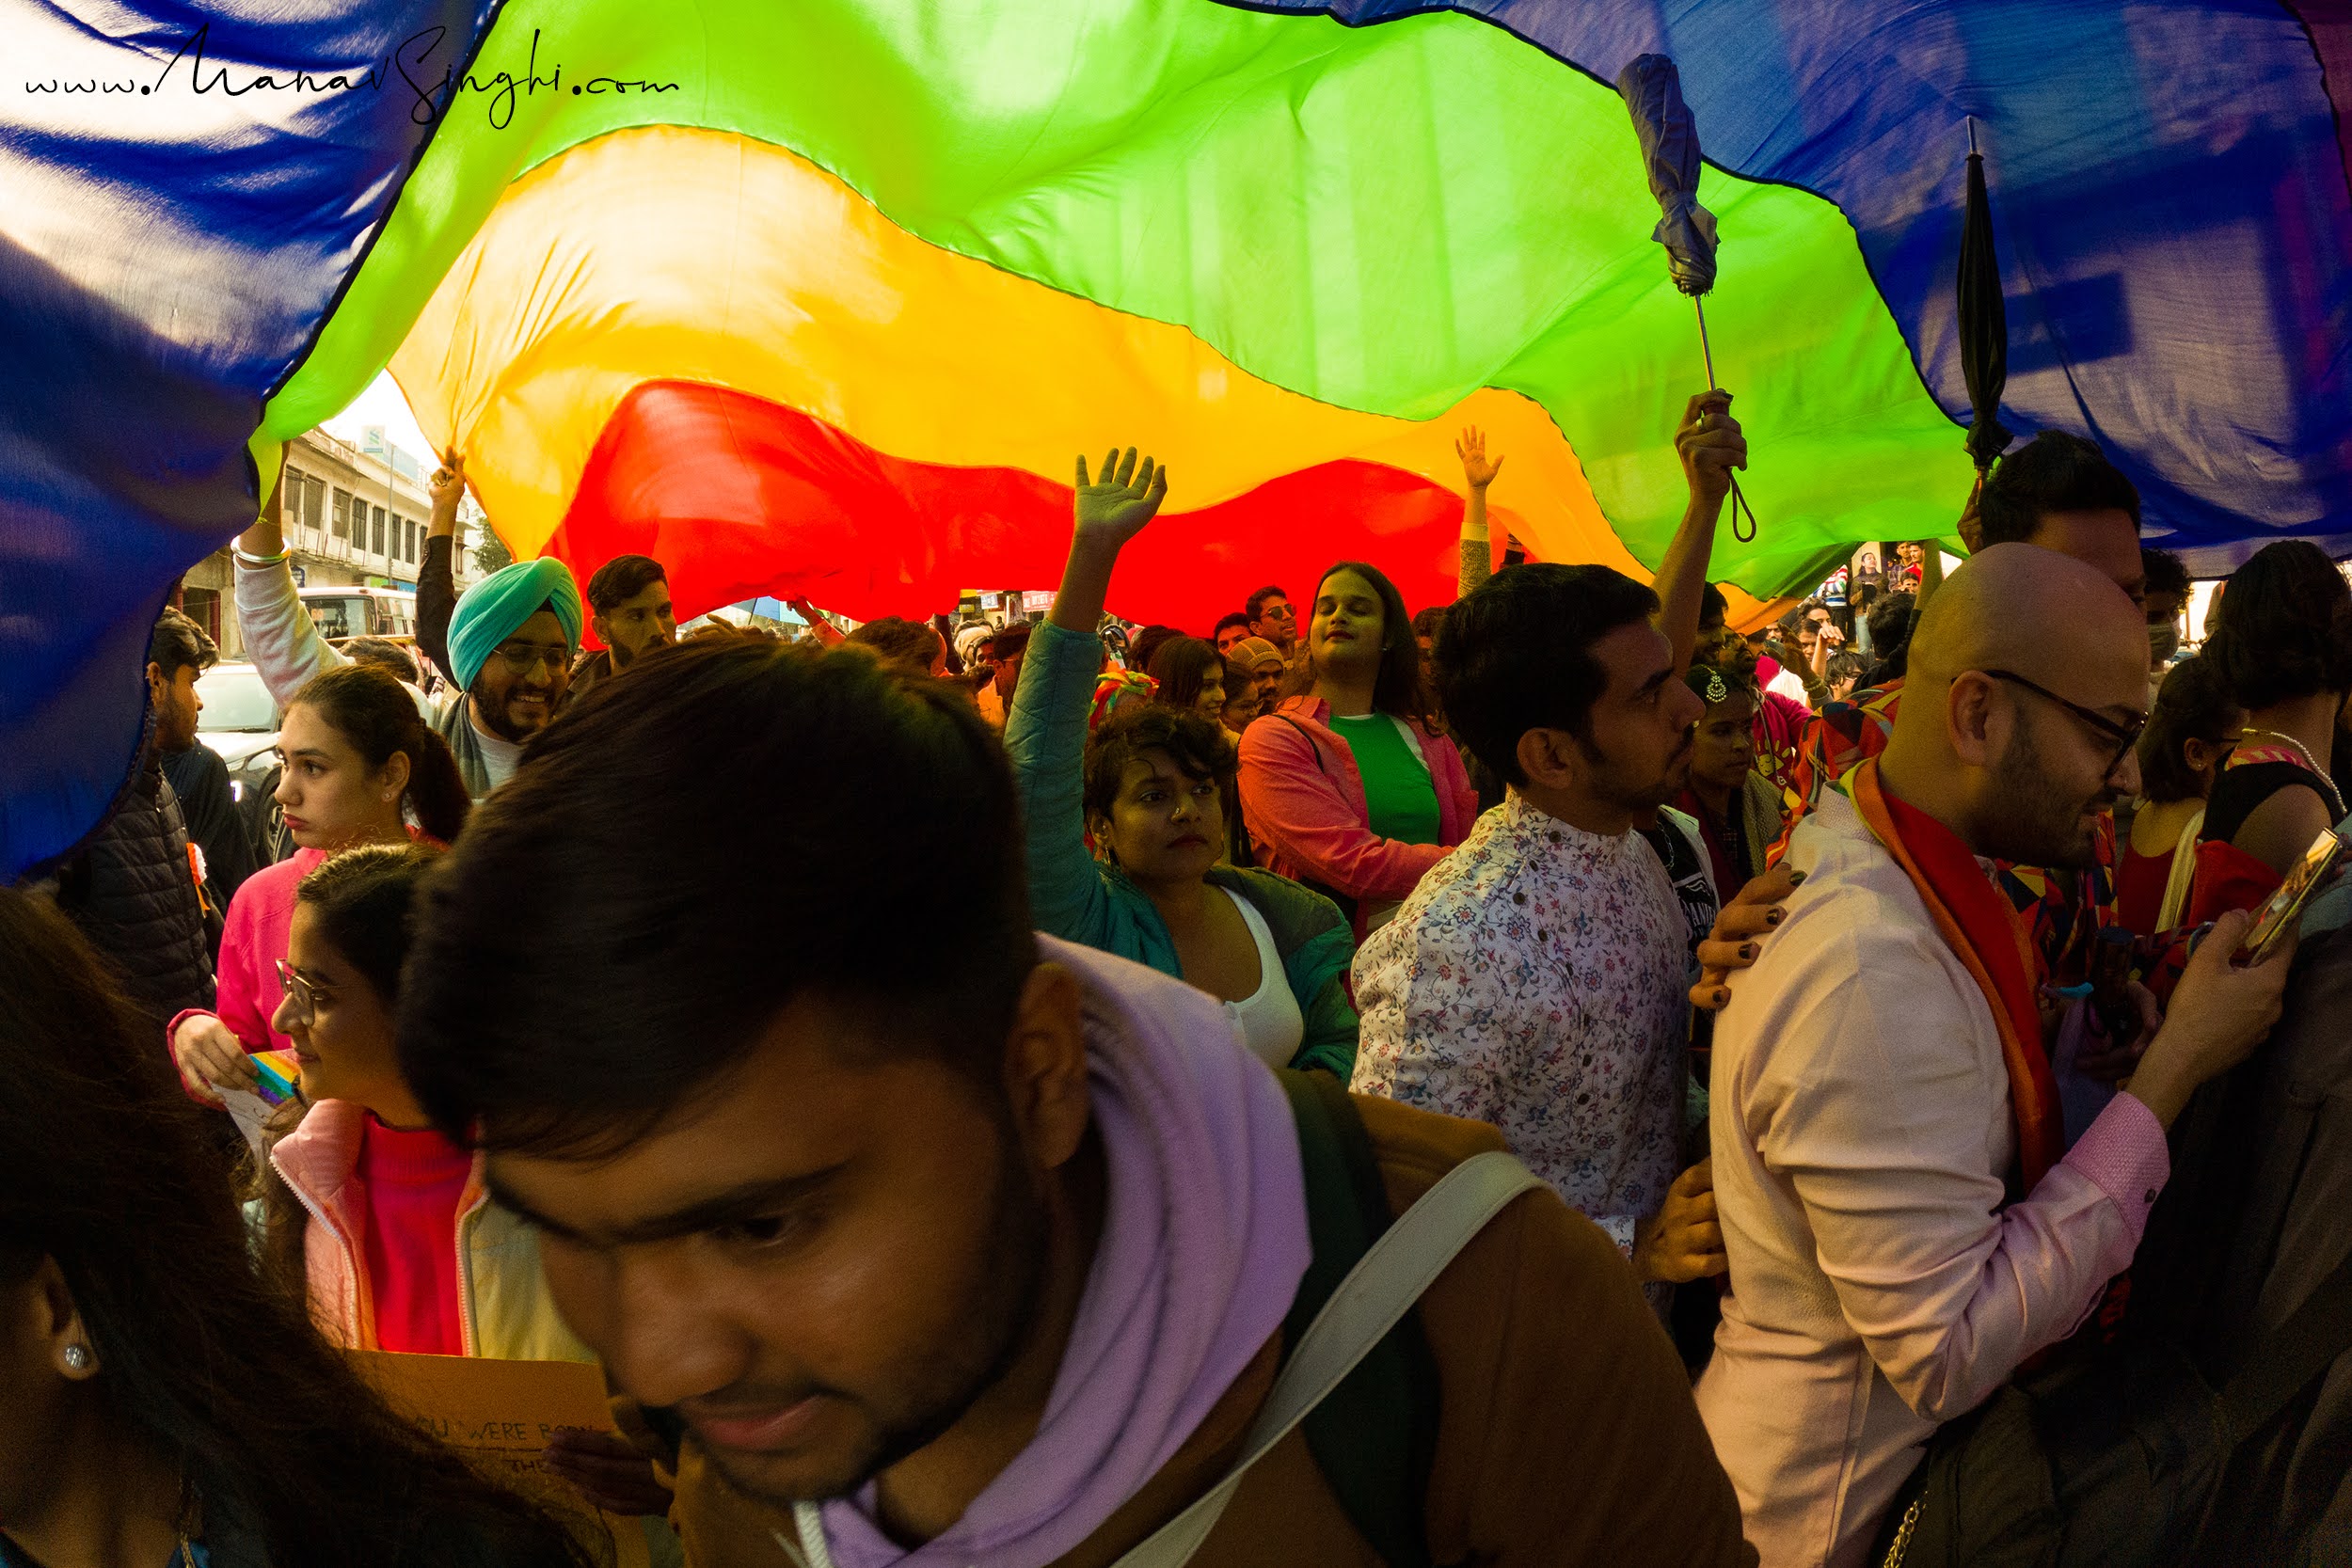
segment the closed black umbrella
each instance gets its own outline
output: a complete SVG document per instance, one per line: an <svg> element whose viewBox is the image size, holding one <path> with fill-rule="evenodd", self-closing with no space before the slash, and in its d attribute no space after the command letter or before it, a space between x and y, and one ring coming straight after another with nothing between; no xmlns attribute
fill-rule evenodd
<svg viewBox="0 0 2352 1568"><path fill-rule="evenodd" d="M1646 53L1631 60L1619 74L1616 87L1627 104L1642 150L1649 188L1662 213L1652 237L1667 249L1672 282L1693 300L1708 387L1716 387L1701 297L1715 283L1718 237L1715 217L1695 199L1702 158L1694 121L1679 88L1678 71L1670 56ZM1756 536L1755 517L1734 478L1730 491L1734 539L1751 543Z"/></svg>
<svg viewBox="0 0 2352 1568"><path fill-rule="evenodd" d="M1997 417L2007 375L2007 337L2005 306L1995 250L1981 152L1978 151L1972 118L1969 122L1970 150L1967 158L1965 219L1957 276L1958 325L1963 372L1973 412L1965 446L1973 458L1980 479L2012 439Z"/></svg>

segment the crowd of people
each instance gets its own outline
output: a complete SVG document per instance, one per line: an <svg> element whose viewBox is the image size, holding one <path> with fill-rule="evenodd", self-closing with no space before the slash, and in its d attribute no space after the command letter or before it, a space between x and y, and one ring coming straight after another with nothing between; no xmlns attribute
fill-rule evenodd
<svg viewBox="0 0 2352 1568"><path fill-rule="evenodd" d="M1902 542L1750 628L1708 572L1745 437L1725 392L1692 397L1676 433L1689 503L1653 578L1495 555L1485 496L1505 458L1467 430L1458 596L1416 610L1372 562L1257 590L1199 631L1113 621L1119 558L1166 500L1168 472L1134 448L1078 462L1068 562L1042 621L810 623L798 642L720 624L682 633L660 562L515 562L457 596L450 572L462 459L435 473L415 644L323 639L298 601L272 503L234 552L244 644L282 711L275 815L258 834L196 736L206 635L166 610L150 647L151 726L119 803L43 881L0 894L0 1564L62 1568L581 1563L618 1549L687 1564L1741 1564L1805 1568L1970 1560L2001 1472L2041 1476L2040 1540L2113 1517L2148 1429L2097 1414L2222 1401L2259 1418L2197 1455L2228 1482L2189 1497L2165 1562L2338 1561L2352 1545L2352 1406L2337 1381L2352 1236L2328 1186L2352 960L2352 897L2325 893L2249 960L2256 914L2346 814L2352 587L2314 546L2270 544L2230 578L2191 652L2181 563L2141 545L2138 497L2090 441L2047 432L2001 460L1960 519L1965 562ZM396 1417L342 1351L592 1364L613 1395L613 1427L559 1433L543 1457L564 1495L514 1496ZM282 1106L244 1117L273 1058L299 1071Z"/></svg>

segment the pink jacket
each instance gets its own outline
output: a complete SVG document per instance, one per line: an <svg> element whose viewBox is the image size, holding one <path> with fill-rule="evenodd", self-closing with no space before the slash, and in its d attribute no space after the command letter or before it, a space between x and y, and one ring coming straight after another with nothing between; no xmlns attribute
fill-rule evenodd
<svg viewBox="0 0 2352 1568"><path fill-rule="evenodd" d="M1371 833L1363 782L1348 744L1327 726L1328 704L1310 694L1291 698L1247 728L1240 745L1240 791L1246 822L1263 866L1295 879L1320 883L1363 902L1399 901L1409 895L1422 876L1467 836L1477 814L1477 799L1454 744L1415 722L1409 726L1430 773L1439 809L1439 844L1412 846ZM1364 935L1359 908L1357 936Z"/></svg>
<svg viewBox="0 0 2352 1568"><path fill-rule="evenodd" d="M366 1111L356 1103L325 1099L312 1105L298 1126L271 1148L270 1163L310 1215L305 1240L305 1263L312 1317L327 1338L345 1348L374 1349L377 1344L371 1286L366 1275L363 1217L350 1201L349 1185L358 1169ZM506 1359L595 1361L595 1355L564 1327L541 1279L536 1236L520 1220L488 1202L479 1154L458 1207L456 1234L465 1354Z"/></svg>
<svg viewBox="0 0 2352 1568"><path fill-rule="evenodd" d="M288 955L297 883L327 858L325 850L306 848L252 875L239 888L227 911L217 973L216 1010L189 1009L173 1018L167 1031L167 1050L181 1024L191 1016L215 1016L237 1037L250 1053L289 1049L292 1041L270 1025L281 993L276 963Z"/></svg>

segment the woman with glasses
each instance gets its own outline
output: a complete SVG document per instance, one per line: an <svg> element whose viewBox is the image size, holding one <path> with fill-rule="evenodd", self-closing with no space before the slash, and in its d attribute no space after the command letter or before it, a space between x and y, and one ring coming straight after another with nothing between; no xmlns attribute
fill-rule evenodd
<svg viewBox="0 0 2352 1568"><path fill-rule="evenodd" d="M147 1568L584 1568L587 1560L552 1518L481 1479L467 1463L387 1407L260 1267L226 1163L152 1049L151 1027L131 1011L80 936L44 902L0 886L0 1563L9 1568L119 1563Z"/></svg>
<svg viewBox="0 0 2352 1568"><path fill-rule="evenodd" d="M298 884L272 1026L290 1040L299 1070L300 1101L279 1117L294 1124L270 1143L261 1186L265 1254L284 1286L308 1296L311 1317L331 1340L347 1348L439 1355L594 1362L596 1356L564 1327L542 1284L536 1232L487 1199L480 1157L433 1128L400 1071L393 1022L401 970L409 951L414 891L441 851L413 844L373 846L337 853ZM654 1481L651 1463L617 1441L580 1433L548 1453L549 1465L601 1504L622 1514L666 1514L669 1495Z"/></svg>
<svg viewBox="0 0 2352 1568"><path fill-rule="evenodd" d="M2140 806L2133 818L2117 878L2117 915L2123 927L2146 937L2182 925L2194 872L2198 841L2216 778L2242 735L2246 714L2231 695L2214 660L2195 656L2174 666L2165 676L2137 750L2142 786Z"/></svg>
<svg viewBox="0 0 2352 1568"><path fill-rule="evenodd" d="M248 878L229 906L220 951L215 1011L184 1011L173 1020L167 1037L186 1091L204 1103L219 1106L222 1088L251 1088L259 1079L247 1053L287 1048L289 1041L270 1022L279 990L276 963L285 957L297 884L334 850L367 844L406 845L416 835L444 844L455 837L469 809L469 795L446 743L422 721L403 685L380 668L350 663L315 676L297 691L286 709L278 747L284 761L277 797L298 853Z"/></svg>

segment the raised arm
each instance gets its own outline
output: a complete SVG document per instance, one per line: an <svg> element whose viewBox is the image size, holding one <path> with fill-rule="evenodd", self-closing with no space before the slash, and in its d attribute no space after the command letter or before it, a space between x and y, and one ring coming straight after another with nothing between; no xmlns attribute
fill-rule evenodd
<svg viewBox="0 0 2352 1568"><path fill-rule="evenodd" d="M1168 469L1155 467L1151 457L1138 458L1136 450L1129 447L1122 457L1116 448L1106 455L1093 483L1089 483L1083 455L1076 460L1075 524L1065 573L1048 618L1049 624L1089 636L1094 635L1104 613L1110 577L1120 548L1153 517L1167 492Z"/></svg>
<svg viewBox="0 0 2352 1568"><path fill-rule="evenodd" d="M419 649L449 678L454 681L446 638L455 604L453 566L457 513L464 491L463 457L453 447L446 451L430 482L431 507L423 556L418 577L417 641Z"/></svg>
<svg viewBox="0 0 2352 1568"><path fill-rule="evenodd" d="M1108 935L1112 906L1100 871L1085 844L1084 759L1089 702L1103 655L1096 630L1119 550L1153 515L1166 490L1165 474L1145 458L1138 476L1135 451L1128 451L1121 483L1107 458L1098 484L1088 486L1081 458L1073 535L1063 583L1050 616L1032 638L1007 720L1004 740L1022 799L1032 915L1040 928L1066 940L1101 946Z"/></svg>
<svg viewBox="0 0 2352 1568"><path fill-rule="evenodd" d="M240 535L233 556L236 609L247 654L275 701L282 706L312 676L348 661L324 641L298 597L285 549L282 529L283 466L278 479L254 524Z"/></svg>
<svg viewBox="0 0 2352 1568"><path fill-rule="evenodd" d="M1456 441L1456 451L1463 464L1468 491L1461 532L1456 597L1466 596L1488 580L1492 574L1492 556L1487 508L1487 488L1506 459L1499 456L1490 462L1486 459L1483 431L1474 426L1466 428Z"/></svg>
<svg viewBox="0 0 2352 1568"><path fill-rule="evenodd" d="M828 618L818 610L806 596L804 595L784 601L787 607L795 611L807 625L819 644L827 649L845 641L846 635Z"/></svg>
<svg viewBox="0 0 2352 1568"><path fill-rule="evenodd" d="M1729 414L1732 394L1715 388L1692 398L1675 441L1685 473L1690 497L1682 522L1661 559L1654 582L1661 601L1658 626L1668 637L1677 670L1687 668L1693 656L1714 532L1730 488L1733 469L1747 467L1747 446L1740 425Z"/></svg>

